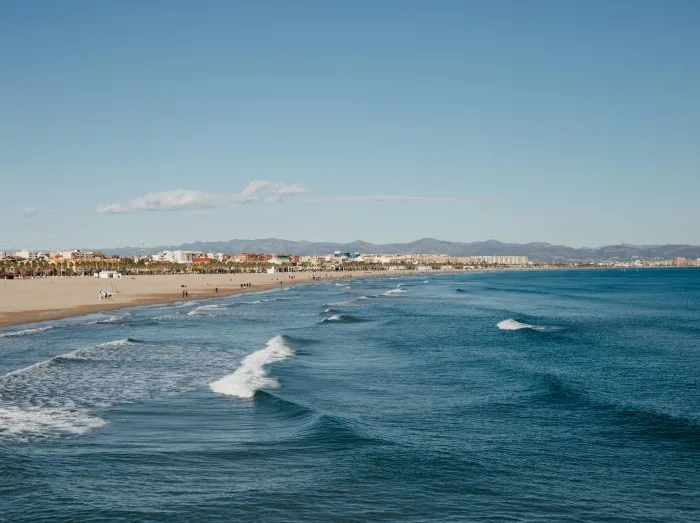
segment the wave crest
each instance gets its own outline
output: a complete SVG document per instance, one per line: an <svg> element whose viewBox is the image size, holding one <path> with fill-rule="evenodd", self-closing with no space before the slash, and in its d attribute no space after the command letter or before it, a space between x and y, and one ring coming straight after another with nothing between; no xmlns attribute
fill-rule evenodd
<svg viewBox="0 0 700 523"><path fill-rule="evenodd" d="M547 328L543 326L540 326L523 323L513 319L507 319L498 323L497 327L502 330L507 330L511 331L515 330L528 329L539 331L541 332L547 330Z"/></svg>
<svg viewBox="0 0 700 523"><path fill-rule="evenodd" d="M267 342L265 347L245 357L238 368L232 373L210 384L211 390L217 393L245 399L252 398L256 390L263 388L275 388L279 386L277 380L267 375L266 365L287 359L295 353L286 345L282 336L276 336Z"/></svg>
<svg viewBox="0 0 700 523"><path fill-rule="evenodd" d="M56 326L47 326L43 327L40 327L18 330L4 332L0 333L0 338L1 338L30 335L31 334L42 332L56 328Z"/></svg>
<svg viewBox="0 0 700 523"><path fill-rule="evenodd" d="M320 323L342 322L347 323L354 323L368 321L358 317L348 314L335 314L323 319Z"/></svg>

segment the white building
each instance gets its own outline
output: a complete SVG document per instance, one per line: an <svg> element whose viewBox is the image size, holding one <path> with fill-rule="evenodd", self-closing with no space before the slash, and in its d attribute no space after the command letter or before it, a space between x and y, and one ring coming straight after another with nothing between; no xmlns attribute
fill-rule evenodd
<svg viewBox="0 0 700 523"><path fill-rule="evenodd" d="M316 266L321 264L324 260L324 258L319 256L301 256L298 261L302 264L308 264Z"/></svg>
<svg viewBox="0 0 700 523"><path fill-rule="evenodd" d="M114 278L118 279L122 277L121 273L120 273L116 271L107 270L103 270L98 273L95 273L94 276L96 278L109 279Z"/></svg>
<svg viewBox="0 0 700 523"><path fill-rule="evenodd" d="M167 262L185 264L189 264L193 263L194 258L197 253L190 251L186 251L179 250L175 251L163 251L159 253L152 256L153 261L163 261Z"/></svg>
<svg viewBox="0 0 700 523"><path fill-rule="evenodd" d="M23 250L21 251L17 251L14 256L18 258L30 261L34 261L43 258L39 252L33 251Z"/></svg>
<svg viewBox="0 0 700 523"><path fill-rule="evenodd" d="M529 260L527 256L478 256L474 258L483 263L497 265L527 265Z"/></svg>

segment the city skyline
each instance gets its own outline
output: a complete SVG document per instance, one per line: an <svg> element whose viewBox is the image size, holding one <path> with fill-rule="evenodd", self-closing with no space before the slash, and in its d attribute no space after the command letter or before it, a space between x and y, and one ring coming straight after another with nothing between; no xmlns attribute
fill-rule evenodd
<svg viewBox="0 0 700 523"><path fill-rule="evenodd" d="M74 1L5 4L0 10L0 44L13 51L0 58L3 73L0 132L0 249L178 245L189 241L277 237L311 241L407 242L426 237L465 242L492 238L511 243L544 242L581 248L618 244L700 244L695 194L700 193L699 115L700 62L700 6L695 2L591 2L576 4L550 1L487 3L357 2L349 6L321 2L245 4L212 1L202 6L185 2L97 4Z"/></svg>

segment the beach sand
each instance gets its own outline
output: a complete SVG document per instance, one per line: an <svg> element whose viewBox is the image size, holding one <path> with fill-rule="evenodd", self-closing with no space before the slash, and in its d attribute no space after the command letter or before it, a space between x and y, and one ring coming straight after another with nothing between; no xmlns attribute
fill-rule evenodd
<svg viewBox="0 0 700 523"><path fill-rule="evenodd" d="M133 306L210 298L248 292L254 292L283 286L309 282L315 279L338 279L362 276L377 276L388 273L380 272L302 272L296 273L252 274L195 274L124 276L118 279L102 279L90 277L55 277L28 279L0 280L0 327L11 326L83 315ZM99 293L102 288L112 292L112 299L99 300ZM251 283L252 287L241 288L241 283ZM188 297L183 299L182 290L188 291Z"/></svg>

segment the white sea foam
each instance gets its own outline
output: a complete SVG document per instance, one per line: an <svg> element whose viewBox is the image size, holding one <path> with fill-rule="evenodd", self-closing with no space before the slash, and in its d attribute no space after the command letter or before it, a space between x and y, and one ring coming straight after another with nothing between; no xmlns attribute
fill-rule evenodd
<svg viewBox="0 0 700 523"><path fill-rule="evenodd" d="M119 321L123 320L126 315L122 316L118 315L110 315L105 318L87 322L85 323L90 324L103 324L119 322Z"/></svg>
<svg viewBox="0 0 700 523"><path fill-rule="evenodd" d="M350 300L346 301L340 302L327 303L326 305L331 306L329 307L344 306L348 306L353 304L356 300Z"/></svg>
<svg viewBox="0 0 700 523"><path fill-rule="evenodd" d="M342 315L338 314L334 314L327 318L326 317L326 321L339 321L342 319Z"/></svg>
<svg viewBox="0 0 700 523"><path fill-rule="evenodd" d="M0 438L6 438L18 441L25 441L33 436L40 436L49 433L55 433L73 435L81 435L92 429L100 427L106 424L105 420L90 414L86 409L70 408L53 408L31 407L21 408L13 406L0 407Z"/></svg>
<svg viewBox="0 0 700 523"><path fill-rule="evenodd" d="M251 301L235 302L241 305L259 304L271 302L284 301L298 299L302 298L298 296L291 296L289 297L281 297Z"/></svg>
<svg viewBox="0 0 700 523"><path fill-rule="evenodd" d="M390 296L392 295L406 293L407 291L403 289L399 288L397 288L384 292L383 295L386 296Z"/></svg>
<svg viewBox="0 0 700 523"><path fill-rule="evenodd" d="M523 323L513 319L507 319L498 323L497 327L502 330L513 330L530 329L540 331L546 330L546 327L539 326Z"/></svg>
<svg viewBox="0 0 700 523"><path fill-rule="evenodd" d="M103 375L76 376L69 370L76 367L65 365L66 360L88 360L93 353L107 353L119 348L134 344L133 340L122 339L82 348L0 375L0 440L24 441L37 437L46 437L64 434L78 435L105 424L105 421L91 412L82 399L71 397L76 391L104 379ZM92 394L90 400L94 405L100 394Z"/></svg>
<svg viewBox="0 0 700 523"><path fill-rule="evenodd" d="M43 327L39 327L19 330L0 332L0 338L3 338L19 336L23 336L37 333L42 332L56 328L56 326L47 326Z"/></svg>
<svg viewBox="0 0 700 523"><path fill-rule="evenodd" d="M191 307L197 304L197 301L188 301L184 302L176 302L176 306L175 304L174 307L181 307L179 308Z"/></svg>
<svg viewBox="0 0 700 523"><path fill-rule="evenodd" d="M152 318L153 321L166 321L180 319L184 316L181 313L177 312L178 313L169 314L158 316Z"/></svg>
<svg viewBox="0 0 700 523"><path fill-rule="evenodd" d="M35 334L51 330L78 327L82 325L105 324L118 322L123 320L129 313L121 315L98 315L97 319L93 319L86 321L80 317L67 322L62 322L54 324L16 330L5 330L0 332L0 339L5 338L24 336Z"/></svg>
<svg viewBox="0 0 700 523"><path fill-rule="evenodd" d="M12 371L0 376L0 385L7 379L29 373L37 369L49 366L63 359L83 359L92 352L103 348L118 347L124 346L134 342L133 340L127 338L103 343L89 347L80 348L65 354L61 354L47 360L43 360L25 367Z"/></svg>
<svg viewBox="0 0 700 523"><path fill-rule="evenodd" d="M0 444L77 435L104 424L102 412L118 405L160 399L171 395L200 390L219 377L216 369L236 367L244 354L237 350L225 350L213 344L175 341L150 342L125 338L79 348L23 367L0 376Z"/></svg>
<svg viewBox="0 0 700 523"><path fill-rule="evenodd" d="M284 339L280 336L276 336L267 342L265 347L245 357L238 368L232 373L210 384L210 388L217 393L242 398L251 398L259 388L274 388L280 385L277 380L268 376L266 366L272 363L281 361L293 355L293 351L284 343Z"/></svg>
<svg viewBox="0 0 700 523"><path fill-rule="evenodd" d="M187 313L188 316L199 315L205 315L211 312L221 308L221 306L217 304L210 304L206 305L202 305L197 307L193 309Z"/></svg>

